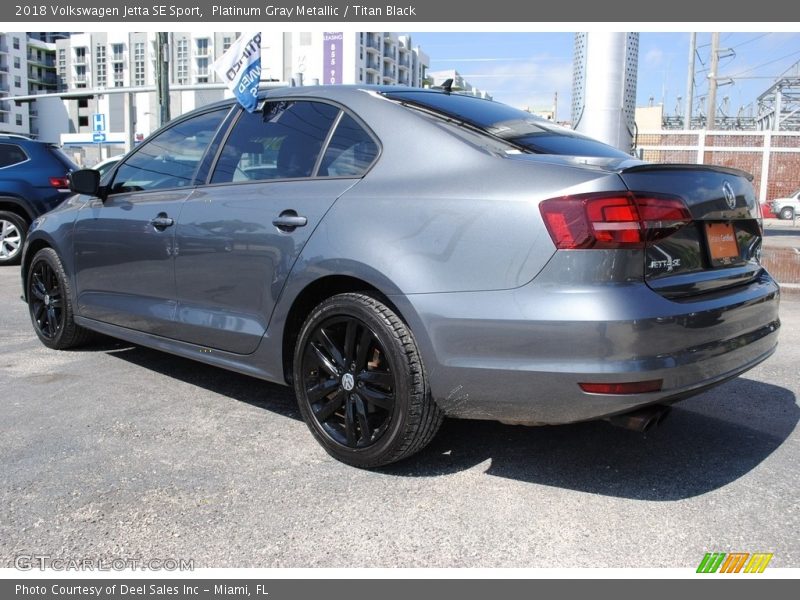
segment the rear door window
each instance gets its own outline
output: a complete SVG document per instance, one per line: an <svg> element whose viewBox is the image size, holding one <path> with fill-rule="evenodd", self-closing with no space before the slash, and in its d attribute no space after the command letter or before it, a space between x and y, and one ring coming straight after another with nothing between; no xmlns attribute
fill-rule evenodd
<svg viewBox="0 0 800 600"><path fill-rule="evenodd" d="M325 103L309 101L282 101L266 103L262 111L251 113L242 113L224 146L212 177L211 183L241 182L261 180L303 178L312 177L323 145L339 113L339 108Z"/></svg>

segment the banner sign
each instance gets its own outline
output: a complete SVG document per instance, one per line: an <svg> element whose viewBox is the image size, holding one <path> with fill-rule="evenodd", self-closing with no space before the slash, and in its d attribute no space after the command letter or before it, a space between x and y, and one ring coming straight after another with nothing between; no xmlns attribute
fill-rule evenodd
<svg viewBox="0 0 800 600"><path fill-rule="evenodd" d="M218 75L233 92L237 100L248 112L252 112L256 109L258 89L261 72L261 57L260 53L261 33L243 33L231 46L227 52L212 64Z"/></svg>
<svg viewBox="0 0 800 600"><path fill-rule="evenodd" d="M323 65L324 79L323 83L328 84L342 84L342 62L343 32L324 32L323 39Z"/></svg>

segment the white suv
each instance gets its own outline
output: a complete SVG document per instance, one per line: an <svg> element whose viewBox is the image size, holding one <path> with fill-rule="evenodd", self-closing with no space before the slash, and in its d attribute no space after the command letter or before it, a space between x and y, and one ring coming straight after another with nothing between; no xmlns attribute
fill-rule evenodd
<svg viewBox="0 0 800 600"><path fill-rule="evenodd" d="M770 207L773 213L781 219L793 219L795 215L800 212L800 190L797 190L788 197L776 199L770 203Z"/></svg>

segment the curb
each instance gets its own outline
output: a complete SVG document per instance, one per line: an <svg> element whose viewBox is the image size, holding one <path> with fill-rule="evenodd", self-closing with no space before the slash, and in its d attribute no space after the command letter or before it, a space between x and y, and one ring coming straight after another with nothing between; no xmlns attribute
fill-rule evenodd
<svg viewBox="0 0 800 600"><path fill-rule="evenodd" d="M796 300L800 299L800 284L796 283L779 283L782 298L790 300Z"/></svg>

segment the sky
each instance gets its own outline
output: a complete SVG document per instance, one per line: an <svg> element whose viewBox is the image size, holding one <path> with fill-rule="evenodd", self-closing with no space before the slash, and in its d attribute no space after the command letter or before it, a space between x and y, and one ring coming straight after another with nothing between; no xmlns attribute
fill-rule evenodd
<svg viewBox="0 0 800 600"><path fill-rule="evenodd" d="M470 84L487 91L497 100L519 107L543 110L552 108L554 93L558 92L558 120L569 120L570 114L574 33L455 33L419 32L411 34L414 45L420 45L430 58L430 71L455 68ZM733 83L719 86L718 99L720 106L728 96L728 114L736 115L741 107L754 106L756 98L770 85L773 79L800 60L800 33L729 32L720 34L719 78L732 77ZM644 32L640 34L637 107L664 103L665 114L683 114L683 99L677 111L679 97L685 97L690 33L666 33ZM697 32L695 115L700 100L707 92L711 34Z"/></svg>

